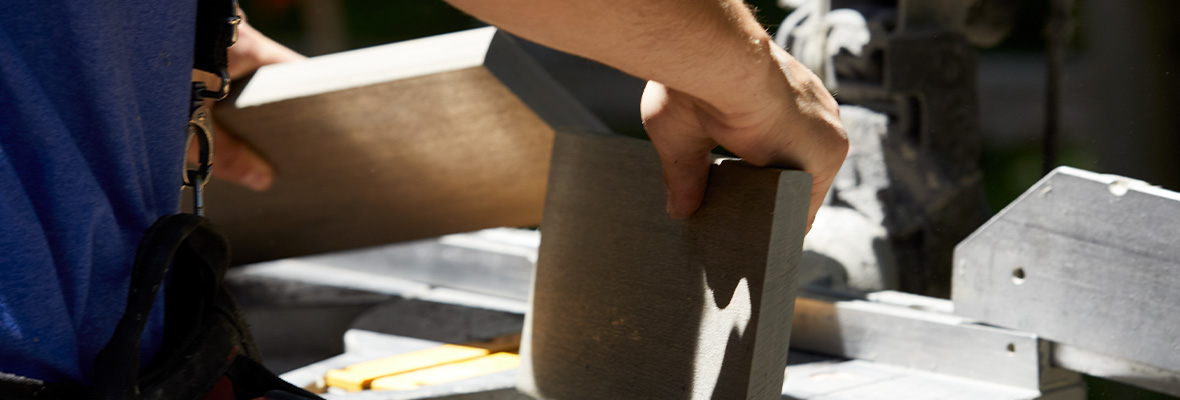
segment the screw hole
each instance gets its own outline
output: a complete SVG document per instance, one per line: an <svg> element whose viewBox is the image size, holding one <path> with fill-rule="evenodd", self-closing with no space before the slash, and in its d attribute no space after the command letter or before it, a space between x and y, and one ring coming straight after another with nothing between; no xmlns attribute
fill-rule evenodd
<svg viewBox="0 0 1180 400"><path fill-rule="evenodd" d="M1025 280L1026 275L1023 268L1019 267L1014 269L1012 273L1013 278L1013 283L1017 285L1022 284Z"/></svg>
<svg viewBox="0 0 1180 400"><path fill-rule="evenodd" d="M1008 344L1007 344L1006 348L1009 354L1014 354L1016 350L1014 343L1010 343Z"/></svg>

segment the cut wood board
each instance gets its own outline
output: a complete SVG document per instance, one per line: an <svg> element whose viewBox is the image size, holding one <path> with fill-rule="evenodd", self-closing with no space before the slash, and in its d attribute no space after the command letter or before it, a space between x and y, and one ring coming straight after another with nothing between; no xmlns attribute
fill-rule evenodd
<svg viewBox="0 0 1180 400"><path fill-rule="evenodd" d="M989 324L1032 332L1045 339L1116 358L1172 371L1180 371L1180 194L1126 178L1061 167L1053 171L960 244L955 251L953 298L956 313Z"/></svg>
<svg viewBox="0 0 1180 400"><path fill-rule="evenodd" d="M540 222L553 129L606 130L604 126L519 49L513 38L490 27L263 67L234 95L215 110L219 123L250 143L277 168L273 188L260 194L216 180L207 187L207 215L224 230L231 243L235 264L335 251L500 226L533 226Z"/></svg>
<svg viewBox="0 0 1180 400"><path fill-rule="evenodd" d="M519 356L513 353L502 352L472 359L392 376L383 377L373 380L371 388L376 391L398 391L411 390L426 386L443 384L514 369L519 366Z"/></svg>
<svg viewBox="0 0 1180 400"><path fill-rule="evenodd" d="M919 308L864 300L830 301L801 297L796 300L792 339L792 349L873 362L1036 391L1079 382L1077 373L1049 368L1048 344L1040 342L1035 334L978 324L958 316ZM927 298L926 302L944 302L950 307L949 300Z"/></svg>
<svg viewBox="0 0 1180 400"><path fill-rule="evenodd" d="M374 380L388 376L403 375L407 373L429 369L435 367L476 359L507 351L514 351L519 347L520 335L513 335L482 342L460 345L450 344L351 365L345 368L329 370L325 375L325 383L329 386L351 391L366 390ZM414 381L397 380L388 382L388 386L391 390L395 387L403 388Z"/></svg>
<svg viewBox="0 0 1180 400"><path fill-rule="evenodd" d="M734 160L713 166L703 205L691 218L673 221L666 213L666 196L658 156L649 142L617 136L559 133L554 147L538 263L535 272L522 349L521 389L535 397L551 399L705 399L780 399L796 290L795 280L807 216L812 177L804 172L754 167Z"/></svg>
<svg viewBox="0 0 1180 400"><path fill-rule="evenodd" d="M1086 400L1086 388L1082 380L1040 391L976 380L967 379L862 360L819 362L786 367L786 381L782 400L1016 400Z"/></svg>

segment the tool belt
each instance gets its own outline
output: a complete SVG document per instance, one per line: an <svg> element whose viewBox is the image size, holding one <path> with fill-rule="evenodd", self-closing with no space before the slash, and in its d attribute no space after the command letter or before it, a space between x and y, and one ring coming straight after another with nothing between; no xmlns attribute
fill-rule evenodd
<svg viewBox="0 0 1180 400"><path fill-rule="evenodd" d="M224 237L213 228L206 218L190 214L162 216L148 231L140 244L135 263L126 311L118 324L111 340L96 357L93 386L46 382L10 375L0 375L0 399L252 399L260 397L275 399L305 398L316 399L320 398L282 380L261 366L258 351L236 304L223 284L223 277L229 262L228 245ZM161 284L167 276L169 281L165 296L165 337L156 359L141 372L139 366L139 339Z"/></svg>

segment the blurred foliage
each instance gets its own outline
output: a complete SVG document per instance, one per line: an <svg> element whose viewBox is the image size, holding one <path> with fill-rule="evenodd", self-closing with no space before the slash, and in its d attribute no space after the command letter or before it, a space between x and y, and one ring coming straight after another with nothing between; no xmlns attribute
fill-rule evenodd
<svg viewBox="0 0 1180 400"><path fill-rule="evenodd" d="M390 1L368 0L335 0L341 9L346 40L348 48L359 48L462 30L483 26L481 22L452 7L444 1ZM248 16L250 23L274 39L298 51L305 52L305 34L303 30L306 7L302 3L315 0L240 0L241 7ZM760 22L773 33L788 13L777 6L775 0L754 0L749 2Z"/></svg>
<svg viewBox="0 0 1180 400"><path fill-rule="evenodd" d="M1112 381L1090 376L1083 376L1088 389L1088 396L1090 400L1174 400L1178 398L1163 394L1142 389L1132 386Z"/></svg>
<svg viewBox="0 0 1180 400"><path fill-rule="evenodd" d="M481 22L452 7L444 1L390 1L368 0L334 0L340 9L346 48L352 49L435 35L483 26ZM274 39L298 51L307 53L304 26L306 16L302 14L308 8L301 5L306 1L318 0L241 0L241 7L248 17L251 24Z"/></svg>
<svg viewBox="0 0 1180 400"><path fill-rule="evenodd" d="M776 0L746 0L759 22L772 34L776 32L779 24L786 18L788 12L778 6Z"/></svg>
<svg viewBox="0 0 1180 400"><path fill-rule="evenodd" d="M1043 149L1039 141L1031 141L1022 145L1003 147L985 147L980 161L984 176L984 187L989 205L993 211L998 211L1021 195L1026 190L1042 178L1041 170ZM1060 164L1095 171L1096 157L1087 150L1089 146L1066 143L1061 147L1059 155Z"/></svg>
<svg viewBox="0 0 1180 400"><path fill-rule="evenodd" d="M241 0L239 4L249 23L262 32L279 42L298 51L300 50L299 42L303 39L302 27L299 10L296 2L288 0Z"/></svg>
<svg viewBox="0 0 1180 400"><path fill-rule="evenodd" d="M382 1L372 0L356 1L342 1L350 30L350 44L354 47L363 47L474 28L485 25L442 1Z"/></svg>

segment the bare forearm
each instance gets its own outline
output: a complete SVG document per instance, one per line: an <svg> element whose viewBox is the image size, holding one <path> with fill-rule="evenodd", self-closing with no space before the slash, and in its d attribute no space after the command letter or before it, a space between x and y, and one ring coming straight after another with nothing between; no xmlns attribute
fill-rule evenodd
<svg viewBox="0 0 1180 400"><path fill-rule="evenodd" d="M504 29L547 46L591 58L650 81L641 100L641 112L646 130L660 156L669 193L668 212L674 218L686 217L695 211L701 202L708 177L711 150L719 144L753 164L797 168L814 175L810 215L813 220L846 154L849 146L840 123L837 104L819 79L782 49L775 46L741 0L448 0L455 6Z"/></svg>
<svg viewBox="0 0 1180 400"><path fill-rule="evenodd" d="M447 0L453 5L481 19L532 41L599 61L641 78L658 81L672 88L706 100L723 111L727 105L726 99L736 93L751 93L748 88L765 84L764 80L774 76L771 71L778 68L766 48L773 43L741 0L587 0L577 1L555 0Z"/></svg>

